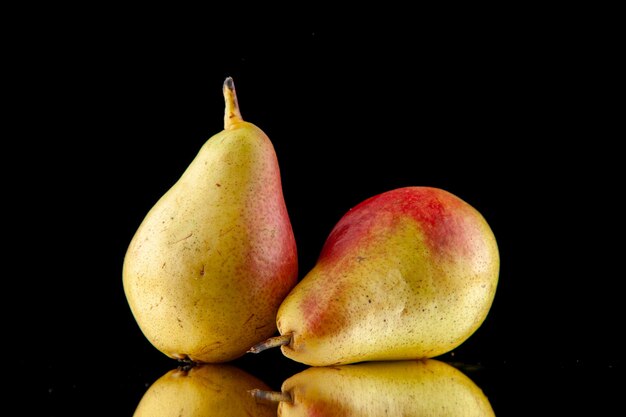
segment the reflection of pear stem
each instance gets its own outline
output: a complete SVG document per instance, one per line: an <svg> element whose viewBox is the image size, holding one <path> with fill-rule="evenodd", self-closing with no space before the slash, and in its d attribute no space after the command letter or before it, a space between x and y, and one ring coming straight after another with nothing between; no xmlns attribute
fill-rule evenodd
<svg viewBox="0 0 626 417"><path fill-rule="evenodd" d="M249 349L247 353L258 353L270 348L272 348L289 344L291 341L291 334L288 334L279 336L272 337L264 341L257 344Z"/></svg>
<svg viewBox="0 0 626 417"><path fill-rule="evenodd" d="M228 130L232 129L234 124L243 121L239 108L234 83L232 77L227 77L224 82L223 87L223 91L225 102L224 129Z"/></svg>
<svg viewBox="0 0 626 417"><path fill-rule="evenodd" d="M287 402L292 403L293 401L290 394L288 393L270 391L266 391L258 389L253 389L248 391L255 399L264 402L269 402L273 403L280 402Z"/></svg>

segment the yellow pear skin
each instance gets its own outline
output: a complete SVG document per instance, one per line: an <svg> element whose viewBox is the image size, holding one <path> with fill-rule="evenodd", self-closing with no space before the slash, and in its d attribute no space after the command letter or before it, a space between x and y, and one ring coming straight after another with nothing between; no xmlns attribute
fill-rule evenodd
<svg viewBox="0 0 626 417"><path fill-rule="evenodd" d="M248 391L254 389L268 389L266 384L254 377L235 367L227 365L213 365L205 364L186 370L179 369L170 371L155 382L143 396L134 413L134 417L211 417L215 416L228 417L276 417L276 406L266 403L258 403L250 396Z"/></svg>
<svg viewBox="0 0 626 417"><path fill-rule="evenodd" d="M124 261L123 274L124 290L133 315L147 339L158 349L172 358L214 363L232 360L242 355L252 345L276 332L275 318L278 307L297 280L297 257L295 240L283 197L279 168L274 149L268 137L256 126L241 119L232 79L227 78L223 90L226 103L225 129L208 140L175 185L157 202L144 219L131 242Z"/></svg>
<svg viewBox="0 0 626 417"><path fill-rule="evenodd" d="M310 368L286 380L282 386L282 394L268 393L270 397L282 397L278 409L278 417L383 417L392 416L415 417L491 417L495 415L487 398L479 387L459 370L442 362L431 359L418 361L376 362L352 365ZM266 398L265 393L254 391L255 396Z"/></svg>
<svg viewBox="0 0 626 417"><path fill-rule="evenodd" d="M273 344L280 344L284 355L296 361L315 366L322 366L369 361L413 359L435 357L456 348L479 327L487 315L495 294L499 271L499 256L495 238L485 219L470 205L444 190L426 187L406 187L380 194L363 202L349 211L334 228L326 242L316 265L290 293L279 308L276 321L281 335Z"/></svg>

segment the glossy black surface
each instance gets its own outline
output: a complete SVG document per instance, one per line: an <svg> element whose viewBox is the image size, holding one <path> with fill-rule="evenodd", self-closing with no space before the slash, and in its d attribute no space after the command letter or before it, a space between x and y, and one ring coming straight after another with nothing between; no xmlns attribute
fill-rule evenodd
<svg viewBox="0 0 626 417"><path fill-rule="evenodd" d="M566 362L536 358L519 359L512 362L462 363L447 355L441 358L458 367L477 384L488 398L497 416L514 415L521 412L537 415L583 415L608 413L618 408L623 385L620 375L624 368L619 364L589 361ZM80 369L53 367L47 369L49 379L46 403L51 415L79 415L96 411L120 415L131 415L148 387L168 371L176 367L176 362L156 356L147 360L103 366L96 363L81 366ZM265 382L274 390L280 390L282 381L308 367L282 357L276 352L268 353L263 357L245 358L235 361L235 365Z"/></svg>
<svg viewBox="0 0 626 417"><path fill-rule="evenodd" d="M221 81L228 75L234 76L243 117L261 127L274 142L281 168L285 197L298 243L301 277L312 267L332 226L348 209L369 196L405 185L428 185L447 189L476 207L489 222L498 241L502 260L500 281L493 309L482 327L447 360L484 366L467 374L487 393L498 416L523 410L534 413L583 415L583 405L605 412L615 403L622 358L618 341L621 294L615 288L620 247L611 241L623 231L622 209L615 199L620 154L610 140L616 113L604 97L610 72L601 49L589 47L578 33L512 25L487 31L470 29L428 36L402 27L389 31L339 30L312 23L277 34L232 30L213 37L194 25L184 33L171 33L138 21L115 26L96 21L77 32L54 30L33 49L49 68L32 80L38 86L38 105L46 110L37 121L48 133L38 136L36 158L44 174L37 189L53 190L54 199L36 197L42 223L36 234L46 238L41 262L48 274L37 279L43 323L37 330L38 347L43 338L45 379L37 382L38 398L45 398L50 415L91 414L94 408L129 416L149 384L176 365L151 347L137 327L126 304L121 283L121 266L126 247L144 215L181 174L205 140L222 129ZM235 362L277 390L284 379L306 367L283 358L277 351Z"/></svg>

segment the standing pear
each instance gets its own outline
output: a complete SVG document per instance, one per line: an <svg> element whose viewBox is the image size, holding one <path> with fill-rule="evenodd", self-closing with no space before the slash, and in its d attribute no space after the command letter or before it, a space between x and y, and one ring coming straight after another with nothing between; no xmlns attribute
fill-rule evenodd
<svg viewBox="0 0 626 417"><path fill-rule="evenodd" d="M132 312L144 334L155 347L172 358L204 362L225 362L239 357L252 345L270 336L276 331L275 318L278 307L297 280L297 257L295 240L283 196L278 162L272 143L261 129L242 120L233 82L230 77L224 81L223 91L226 105L223 130L207 141L182 176L148 213L131 241L124 261L123 274L124 290Z"/></svg>

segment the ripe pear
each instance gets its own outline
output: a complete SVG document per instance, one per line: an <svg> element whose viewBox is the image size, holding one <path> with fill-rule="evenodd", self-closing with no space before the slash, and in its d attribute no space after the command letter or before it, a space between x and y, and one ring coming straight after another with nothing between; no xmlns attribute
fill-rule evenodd
<svg viewBox="0 0 626 417"><path fill-rule="evenodd" d="M277 325L281 335L251 348L253 353L279 344L285 356L308 365L321 366L378 360L397 360L435 357L456 348L480 326L489 311L496 291L499 269L499 256L495 238L486 221L475 209L457 197L440 189L424 187L406 187L386 192L366 200L349 211L333 229L323 248L317 264L283 301L277 315Z"/></svg>
<svg viewBox="0 0 626 417"><path fill-rule="evenodd" d="M495 416L489 401L480 388L461 372L448 364L431 359L417 361L376 362L352 365L310 368L287 379L283 384L281 393L265 392L261 390L253 390L253 395L258 398L280 401L278 408L278 416L283 417L315 416L322 417L368 417L393 416L420 417L424 416L451 417L482 417Z"/></svg>
<svg viewBox="0 0 626 417"><path fill-rule="evenodd" d="M168 372L156 381L146 392L138 405L134 414L135 417L208 417L212 416L235 417L267 417L276 416L276 404L258 402L248 394L251 389L268 389L266 384L247 373L233 366L225 365L204 365L194 366L190 370L182 369L177 369Z"/></svg>
<svg viewBox="0 0 626 417"><path fill-rule="evenodd" d="M145 336L158 349L172 358L204 362L225 362L239 357L252 345L276 332L275 317L278 306L296 282L297 274L296 244L284 200L278 163L272 143L262 130L241 118L232 78L226 78L223 89L226 105L223 130L207 141L181 177L148 213L131 241L124 261L123 274L124 290L132 312Z"/></svg>

